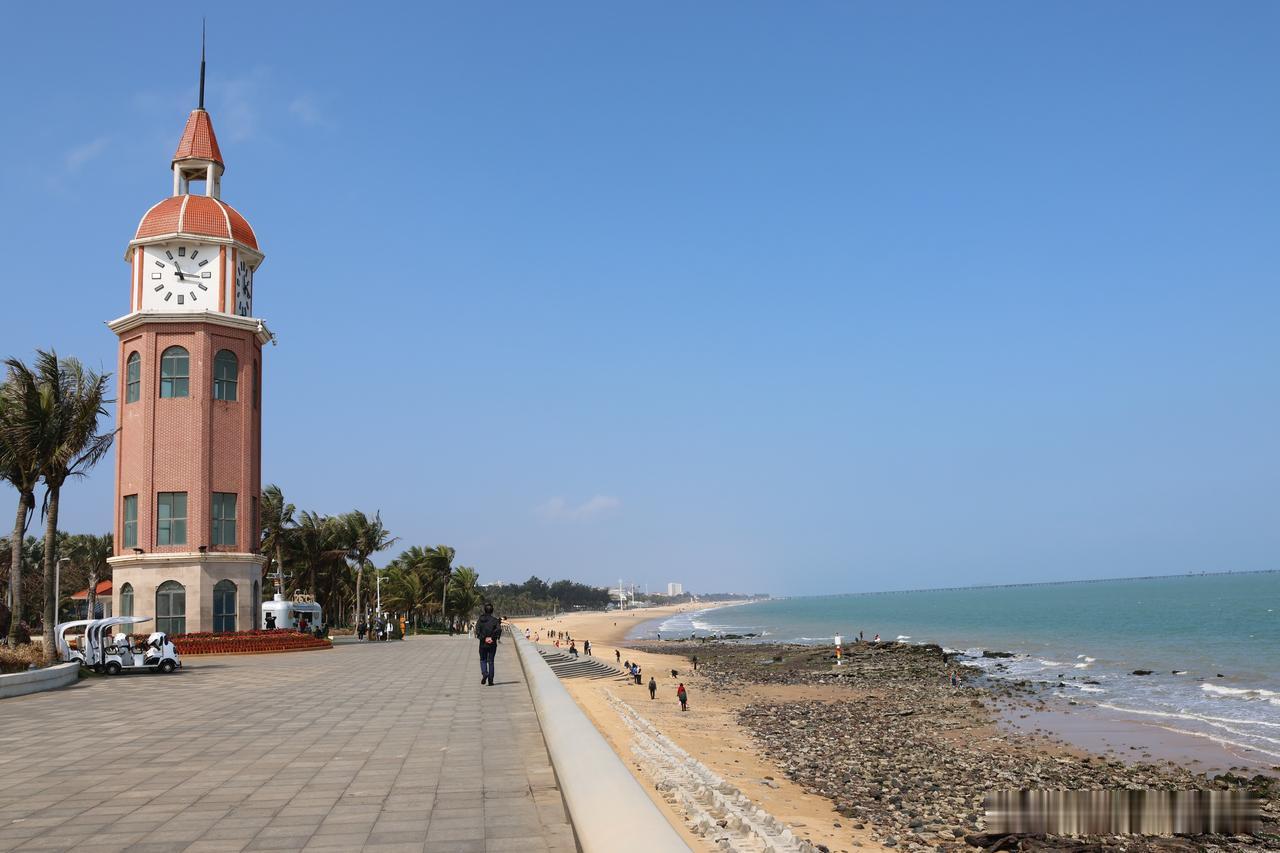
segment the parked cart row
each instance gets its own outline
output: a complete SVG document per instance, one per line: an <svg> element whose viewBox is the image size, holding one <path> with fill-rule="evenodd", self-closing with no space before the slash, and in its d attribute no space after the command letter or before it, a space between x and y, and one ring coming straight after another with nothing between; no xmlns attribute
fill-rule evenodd
<svg viewBox="0 0 1280 853"><path fill-rule="evenodd" d="M152 632L143 643L132 643L127 632L111 635L111 629L121 626L130 626L150 621L150 617L130 616L118 616L104 619L78 620L62 623L55 627L55 636L61 660L68 662L76 661L92 671L115 675L128 671L139 671L171 673L182 665L175 647L165 632ZM73 648L67 634L82 629Z"/></svg>

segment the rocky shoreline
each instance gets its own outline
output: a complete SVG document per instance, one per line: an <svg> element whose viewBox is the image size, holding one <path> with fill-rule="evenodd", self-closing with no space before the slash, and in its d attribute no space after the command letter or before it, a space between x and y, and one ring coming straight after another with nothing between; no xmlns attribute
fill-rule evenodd
<svg viewBox="0 0 1280 853"><path fill-rule="evenodd" d="M1085 851L1215 851L1280 850L1280 780L1260 775L1248 779L1227 774L1209 779L1169 763L1130 763L1059 748L1040 738L1000 730L996 707L1012 700L1035 705L1034 689L1007 683L988 684L980 669L961 665L939 647L896 643L858 644L846 650L843 667L835 668L833 652L825 648L704 641L665 641L632 644L656 653L698 657L698 670L709 690L749 696L751 685L825 685L850 691L848 701L800 700L752 702L742 709L738 721L787 776L812 792L830 798L852 828L870 828L885 847L909 851L998 849ZM1161 790L1247 790L1260 799L1262 819L1258 833L1247 836L992 836L986 832L983 801L988 791L1025 789L1086 790L1149 788ZM952 689L947 675L957 669L962 685Z"/></svg>

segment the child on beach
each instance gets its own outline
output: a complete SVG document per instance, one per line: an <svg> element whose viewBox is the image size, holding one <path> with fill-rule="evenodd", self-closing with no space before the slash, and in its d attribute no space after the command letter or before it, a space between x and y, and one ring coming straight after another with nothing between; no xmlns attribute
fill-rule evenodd
<svg viewBox="0 0 1280 853"><path fill-rule="evenodd" d="M680 703L682 712L687 710L687 692L683 683L680 683L677 690L677 697Z"/></svg>

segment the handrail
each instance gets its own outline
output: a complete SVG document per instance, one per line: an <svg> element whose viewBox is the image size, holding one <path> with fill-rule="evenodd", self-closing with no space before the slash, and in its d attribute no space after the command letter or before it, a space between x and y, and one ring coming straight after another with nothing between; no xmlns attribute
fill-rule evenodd
<svg viewBox="0 0 1280 853"><path fill-rule="evenodd" d="M530 641L515 630L510 630L521 662L556 776L581 850L586 853L685 853L691 850L601 734L582 711Z"/></svg>

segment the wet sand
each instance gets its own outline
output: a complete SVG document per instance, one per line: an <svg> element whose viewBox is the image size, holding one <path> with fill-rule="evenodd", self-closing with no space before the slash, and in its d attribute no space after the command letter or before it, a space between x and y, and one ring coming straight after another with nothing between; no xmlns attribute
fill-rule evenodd
<svg viewBox="0 0 1280 853"><path fill-rule="evenodd" d="M1199 774L1213 775L1227 772L1275 774L1278 769L1273 758L1229 744L1223 744L1197 734L1184 732L1144 717L1081 705L1069 708L1049 706L1045 709L1013 708L1002 711L1002 723L1011 729L1028 734L1044 736L1056 742L1123 761L1163 762L1185 767Z"/></svg>

